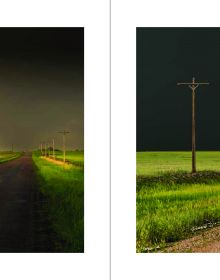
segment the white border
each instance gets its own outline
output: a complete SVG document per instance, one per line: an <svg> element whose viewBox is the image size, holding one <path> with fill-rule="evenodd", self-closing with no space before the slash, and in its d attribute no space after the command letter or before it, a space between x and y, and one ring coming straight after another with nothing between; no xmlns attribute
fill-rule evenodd
<svg viewBox="0 0 220 280"><path fill-rule="evenodd" d="M59 1L55 0L51 1L47 0L30 1L26 0L14 1L8 0L0 3L0 26L3 27L33 27L39 26L42 27L85 27L85 140L85 250L85 254L0 254L0 279L23 279L21 280L58 279L71 279L84 280L91 279L102 280L109 279L109 178L109 76L109 2L101 0Z"/></svg>
<svg viewBox="0 0 220 280"><path fill-rule="evenodd" d="M219 1L196 1L156 0L152 1L140 0L112 0L112 38L111 42L112 58L112 89L111 93L112 103L112 123L111 127L112 131L111 137L112 151L112 185L111 189L112 195L112 226L111 230L112 244L112 280L131 279L185 279L217 279L219 268L219 254L136 254L136 182L136 63L136 27L193 26L220 26L219 10L220 6Z"/></svg>

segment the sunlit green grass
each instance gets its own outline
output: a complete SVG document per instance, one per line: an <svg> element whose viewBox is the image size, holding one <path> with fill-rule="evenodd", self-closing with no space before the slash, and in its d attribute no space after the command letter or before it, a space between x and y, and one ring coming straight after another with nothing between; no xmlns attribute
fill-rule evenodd
<svg viewBox="0 0 220 280"><path fill-rule="evenodd" d="M84 252L84 174L83 169L74 165L71 167L66 168L63 166L57 165L41 158L39 152L35 152L33 155L33 159L36 166L42 193L46 196L48 203L49 218L53 228L61 242L56 244L58 251L65 252Z"/></svg>
<svg viewBox="0 0 220 280"><path fill-rule="evenodd" d="M67 151L66 154L66 160L71 163L77 166L84 167L84 152L82 151ZM60 160L63 160L63 152L59 151L56 151L55 154L56 158Z"/></svg>
<svg viewBox="0 0 220 280"><path fill-rule="evenodd" d="M172 242L183 239L191 235L195 226L201 226L208 223L220 222L220 171L220 152L198 152L198 170L202 170L195 174L191 174L191 152L150 152L148 153L137 153L137 181L136 212L137 252L146 252L146 248L159 246L162 247Z"/></svg>
<svg viewBox="0 0 220 280"><path fill-rule="evenodd" d="M5 151L7 152L0 152L0 163L3 163L17 158L21 156L23 154L20 152L13 152L7 151L9 152Z"/></svg>
<svg viewBox="0 0 220 280"><path fill-rule="evenodd" d="M158 174L162 172L179 171L191 171L191 152L169 152L137 152L136 156L137 160L137 175L151 175ZM204 170L215 170L220 171L220 151L199 151L196 153L197 159L197 170L201 171Z"/></svg>

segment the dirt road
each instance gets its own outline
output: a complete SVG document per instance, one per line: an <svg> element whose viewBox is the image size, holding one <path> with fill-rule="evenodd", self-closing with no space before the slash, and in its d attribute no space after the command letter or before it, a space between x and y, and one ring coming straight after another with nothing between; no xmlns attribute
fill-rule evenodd
<svg viewBox="0 0 220 280"><path fill-rule="evenodd" d="M19 158L0 165L0 252L48 252L52 251L52 247L50 235L50 230L48 224L46 211L44 205L46 202L38 190L36 176L31 156L32 155L28 154Z"/></svg>
<svg viewBox="0 0 220 280"><path fill-rule="evenodd" d="M179 253L185 252L204 253L220 253L220 226L210 229L206 230L199 234L192 237L188 239L177 242L176 244L166 249L165 252L172 253L174 252Z"/></svg>

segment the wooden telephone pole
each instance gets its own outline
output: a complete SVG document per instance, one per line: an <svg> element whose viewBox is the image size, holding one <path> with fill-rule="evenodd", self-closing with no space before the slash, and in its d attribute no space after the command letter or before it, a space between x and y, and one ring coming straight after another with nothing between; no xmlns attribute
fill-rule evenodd
<svg viewBox="0 0 220 280"><path fill-rule="evenodd" d="M66 158L66 137L65 139L66 135L67 134L71 132L64 130L59 132L57 132L63 134L63 160L65 164Z"/></svg>
<svg viewBox="0 0 220 280"><path fill-rule="evenodd" d="M47 145L45 141L45 154L44 154L46 158L47 154Z"/></svg>
<svg viewBox="0 0 220 280"><path fill-rule="evenodd" d="M55 160L55 146L54 137L52 140L53 153L53 157Z"/></svg>
<svg viewBox="0 0 220 280"><path fill-rule="evenodd" d="M43 150L42 143L40 144L41 156L43 155Z"/></svg>
<svg viewBox="0 0 220 280"><path fill-rule="evenodd" d="M47 147L48 153L48 157L50 157L50 142L48 141L47 145L48 149Z"/></svg>
<svg viewBox="0 0 220 280"><path fill-rule="evenodd" d="M205 82L195 82L195 78L193 76L192 81L193 82L185 82L177 83L177 85L187 85L192 91L192 173L196 173L196 149L195 132L195 90L201 85L209 85L209 83Z"/></svg>

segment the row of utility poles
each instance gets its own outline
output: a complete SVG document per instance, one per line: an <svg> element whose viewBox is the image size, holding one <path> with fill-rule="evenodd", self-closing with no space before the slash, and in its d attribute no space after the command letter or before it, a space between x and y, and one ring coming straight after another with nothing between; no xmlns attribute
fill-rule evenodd
<svg viewBox="0 0 220 280"><path fill-rule="evenodd" d="M40 143L40 147L39 148L41 152L41 155L47 157L53 157L51 158L55 159L55 142L54 137L53 139L49 141L43 142ZM67 161L66 160L66 135L70 133L69 131L68 131L65 130L57 132L63 135L63 162ZM51 152L51 148L52 146L52 150Z"/></svg>

